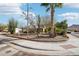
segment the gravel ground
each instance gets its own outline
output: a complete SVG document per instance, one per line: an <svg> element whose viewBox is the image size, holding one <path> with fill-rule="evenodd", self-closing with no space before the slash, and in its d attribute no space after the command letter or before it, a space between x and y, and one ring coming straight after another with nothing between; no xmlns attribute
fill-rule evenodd
<svg viewBox="0 0 79 59"><path fill-rule="evenodd" d="M36 35L27 35L29 36L25 35L5 35L10 37L17 38L27 40L35 41L42 42L54 42L67 41L68 39L68 38L61 36L57 36L54 38L49 38L49 36L47 35L43 35L39 36L39 37L38 39Z"/></svg>

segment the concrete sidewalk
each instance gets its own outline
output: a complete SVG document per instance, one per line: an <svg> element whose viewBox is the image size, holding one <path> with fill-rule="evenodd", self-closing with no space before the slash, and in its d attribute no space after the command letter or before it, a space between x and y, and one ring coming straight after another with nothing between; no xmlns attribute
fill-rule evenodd
<svg viewBox="0 0 79 59"><path fill-rule="evenodd" d="M79 38L76 37L69 34L68 37L69 35L69 40L68 41L60 42L39 42L24 40L19 40L11 41L11 45L10 43L9 45L15 48L23 51L25 52L29 51L28 52L37 54L46 55L79 55L79 51L78 53L79 49Z"/></svg>

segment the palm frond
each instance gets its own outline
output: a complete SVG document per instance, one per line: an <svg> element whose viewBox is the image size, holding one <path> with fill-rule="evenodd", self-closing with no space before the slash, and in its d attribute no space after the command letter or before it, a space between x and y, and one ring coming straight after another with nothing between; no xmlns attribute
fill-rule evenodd
<svg viewBox="0 0 79 59"><path fill-rule="evenodd" d="M49 6L46 10L47 13L50 9Z"/></svg>
<svg viewBox="0 0 79 59"><path fill-rule="evenodd" d="M49 5L49 3L41 3L41 7L42 6L48 7Z"/></svg>
<svg viewBox="0 0 79 59"><path fill-rule="evenodd" d="M61 3L55 3L55 8L62 8L63 4Z"/></svg>

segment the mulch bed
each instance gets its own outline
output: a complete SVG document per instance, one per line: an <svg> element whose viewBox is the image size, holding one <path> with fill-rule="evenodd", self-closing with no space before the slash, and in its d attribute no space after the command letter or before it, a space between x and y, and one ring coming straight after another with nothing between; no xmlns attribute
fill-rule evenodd
<svg viewBox="0 0 79 59"><path fill-rule="evenodd" d="M37 35L27 35L29 36L25 35L18 35L6 34L2 34L10 37L12 37L21 39L34 41L41 42L56 42L67 41L68 39L68 38L61 36L56 36L55 38L51 38L47 35L40 35L38 38Z"/></svg>

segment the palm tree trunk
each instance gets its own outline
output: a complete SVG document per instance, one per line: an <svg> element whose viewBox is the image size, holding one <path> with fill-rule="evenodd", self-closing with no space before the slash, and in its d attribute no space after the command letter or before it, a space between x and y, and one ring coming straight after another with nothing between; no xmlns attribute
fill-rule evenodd
<svg viewBox="0 0 79 59"><path fill-rule="evenodd" d="M51 31L49 36L53 38L57 35L55 35L55 30L54 19L54 7L53 3L50 4L50 8L51 20Z"/></svg>

